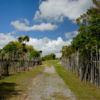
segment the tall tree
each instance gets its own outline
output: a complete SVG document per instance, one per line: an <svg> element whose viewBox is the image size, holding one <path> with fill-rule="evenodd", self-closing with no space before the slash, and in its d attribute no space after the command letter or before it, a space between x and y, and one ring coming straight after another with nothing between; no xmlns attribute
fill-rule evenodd
<svg viewBox="0 0 100 100"><path fill-rule="evenodd" d="M92 7L89 9L88 10L85 14L81 15L77 20L77 24L80 26L79 33L73 40L72 43L72 47L77 50L79 50L82 55L90 56L90 52L95 52L96 50L96 46L100 47L100 0L93 0L93 1L95 5L95 7Z"/></svg>
<svg viewBox="0 0 100 100"><path fill-rule="evenodd" d="M19 42L29 42L29 36L27 36L23 35L23 36L17 38Z"/></svg>
<svg viewBox="0 0 100 100"><path fill-rule="evenodd" d="M17 39L19 40L17 41L21 43L23 41L22 37L18 37Z"/></svg>
<svg viewBox="0 0 100 100"><path fill-rule="evenodd" d="M18 42L22 43L22 46L23 48L22 49L24 55L26 51L27 52L26 46L26 42L29 42L29 37L24 35L22 36L17 38L18 40Z"/></svg>

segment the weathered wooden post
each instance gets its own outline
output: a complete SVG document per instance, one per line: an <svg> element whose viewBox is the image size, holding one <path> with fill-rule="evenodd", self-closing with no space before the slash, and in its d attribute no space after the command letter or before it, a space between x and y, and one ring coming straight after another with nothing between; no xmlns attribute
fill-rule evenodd
<svg viewBox="0 0 100 100"><path fill-rule="evenodd" d="M93 63L93 56L91 51L91 83L94 83L94 69L93 66L94 68Z"/></svg>
<svg viewBox="0 0 100 100"><path fill-rule="evenodd" d="M99 73L99 88L100 86L100 48L99 50L99 54L98 59L99 57L98 61Z"/></svg>
<svg viewBox="0 0 100 100"><path fill-rule="evenodd" d="M9 61L8 54L5 60L4 58L5 62L4 71L4 74L5 76L9 76Z"/></svg>

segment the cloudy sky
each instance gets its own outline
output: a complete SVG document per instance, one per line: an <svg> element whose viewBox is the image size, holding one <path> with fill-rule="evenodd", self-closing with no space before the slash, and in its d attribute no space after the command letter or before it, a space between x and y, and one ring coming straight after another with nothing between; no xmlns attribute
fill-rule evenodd
<svg viewBox="0 0 100 100"><path fill-rule="evenodd" d="M30 37L30 41L31 42L27 43L33 45L35 49L44 51L43 52L43 56L44 55L51 53L55 53L59 58L61 56L60 51L63 45L70 45L71 42L73 37L75 37L78 33L77 34L77 29L79 28L75 23L75 19L79 17L81 14L85 13L88 8L93 5L92 2L92 0L0 0L0 49L10 41L16 41L16 37L24 35L28 35Z"/></svg>

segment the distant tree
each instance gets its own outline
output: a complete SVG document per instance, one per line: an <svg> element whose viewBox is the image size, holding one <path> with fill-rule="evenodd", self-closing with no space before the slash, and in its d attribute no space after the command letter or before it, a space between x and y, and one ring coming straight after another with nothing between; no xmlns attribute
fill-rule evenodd
<svg viewBox="0 0 100 100"><path fill-rule="evenodd" d="M23 41L28 42L29 42L29 36L27 36L23 35L22 37Z"/></svg>
<svg viewBox="0 0 100 100"><path fill-rule="evenodd" d="M74 51L72 47L70 46L63 46L61 53L62 51L62 57L69 57L73 52L74 54Z"/></svg>
<svg viewBox="0 0 100 100"><path fill-rule="evenodd" d="M0 51L0 55L2 51L2 50L1 48Z"/></svg>
<svg viewBox="0 0 100 100"><path fill-rule="evenodd" d="M55 60L56 59L56 55L52 53L52 54L47 55L43 57L42 58L43 61L48 60Z"/></svg>
<svg viewBox="0 0 100 100"><path fill-rule="evenodd" d="M23 42L22 37L17 37L18 41L18 42L22 42L22 40Z"/></svg>
<svg viewBox="0 0 100 100"><path fill-rule="evenodd" d="M29 58L31 59L34 58L39 58L40 56L40 51L33 50L30 54Z"/></svg>
<svg viewBox="0 0 100 100"><path fill-rule="evenodd" d="M17 38L18 40L18 41L22 43L23 42L29 42L29 36L27 36L23 35L23 36Z"/></svg>

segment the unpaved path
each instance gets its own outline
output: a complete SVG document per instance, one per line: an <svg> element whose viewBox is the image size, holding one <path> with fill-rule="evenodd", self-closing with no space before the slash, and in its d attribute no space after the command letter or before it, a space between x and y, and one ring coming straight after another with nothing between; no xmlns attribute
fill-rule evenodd
<svg viewBox="0 0 100 100"><path fill-rule="evenodd" d="M76 100L76 97L74 95L66 85L64 82L59 76L55 70L53 66L51 67L46 67L44 71L45 72L43 72L34 79L32 85L29 90L29 91L25 97L24 100Z"/></svg>

